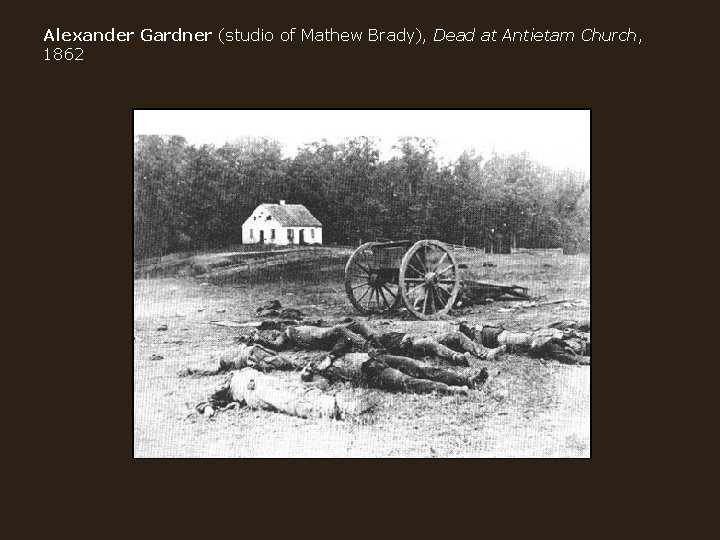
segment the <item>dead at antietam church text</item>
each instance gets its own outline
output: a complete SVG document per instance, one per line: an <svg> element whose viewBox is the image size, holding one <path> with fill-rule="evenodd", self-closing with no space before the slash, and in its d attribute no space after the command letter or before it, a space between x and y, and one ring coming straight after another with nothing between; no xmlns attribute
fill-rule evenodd
<svg viewBox="0 0 720 540"><path fill-rule="evenodd" d="M436 28L433 35L433 42L545 42L574 42L578 37L580 41L587 42L640 42L636 32L629 28L621 31L607 30L602 30L595 28L587 28L580 31L552 30L548 29L540 30L534 28L519 30L509 28L499 31L495 29L491 30L479 30L475 28L464 30Z"/></svg>

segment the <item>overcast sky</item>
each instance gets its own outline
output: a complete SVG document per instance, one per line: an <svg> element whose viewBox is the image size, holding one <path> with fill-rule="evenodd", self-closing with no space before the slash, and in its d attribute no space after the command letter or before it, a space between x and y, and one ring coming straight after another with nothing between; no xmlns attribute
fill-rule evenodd
<svg viewBox="0 0 720 540"><path fill-rule="evenodd" d="M380 138L381 158L387 159L393 155L392 146L401 136L415 136L433 138L437 141L436 155L446 162L456 159L464 149L473 149L487 159L493 153L519 153L527 150L530 158L556 169L569 168L582 172L589 178L590 168L590 112L585 110L226 110L139 110L134 113L134 134L183 135L190 144L210 143L219 146L239 138L249 136L265 136L273 138L283 144L284 155L289 158L297 153L297 148L305 143L326 139L331 143L336 143L347 137L368 136Z"/></svg>

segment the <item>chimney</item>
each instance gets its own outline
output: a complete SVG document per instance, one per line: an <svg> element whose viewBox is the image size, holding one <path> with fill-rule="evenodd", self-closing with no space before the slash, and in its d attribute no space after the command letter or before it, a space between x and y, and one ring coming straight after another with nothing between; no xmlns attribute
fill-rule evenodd
<svg viewBox="0 0 720 540"><path fill-rule="evenodd" d="M281 200L280 199L279 204L284 206L286 202L285 200Z"/></svg>

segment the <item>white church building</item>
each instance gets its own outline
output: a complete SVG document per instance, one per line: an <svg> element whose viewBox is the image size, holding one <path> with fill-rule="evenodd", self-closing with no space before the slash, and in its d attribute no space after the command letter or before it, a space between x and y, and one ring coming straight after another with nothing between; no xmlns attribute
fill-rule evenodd
<svg viewBox="0 0 720 540"><path fill-rule="evenodd" d="M257 243L262 244L287 245L292 244L322 244L322 225L308 210L304 205L294 204L286 204L283 199L277 204L262 204L257 207L244 223L242 227L242 244L249 244Z"/></svg>

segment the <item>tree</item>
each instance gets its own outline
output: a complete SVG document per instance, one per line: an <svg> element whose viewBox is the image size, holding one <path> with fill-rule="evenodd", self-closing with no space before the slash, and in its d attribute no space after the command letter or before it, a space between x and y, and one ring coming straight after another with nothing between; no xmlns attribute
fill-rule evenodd
<svg viewBox="0 0 720 540"><path fill-rule="evenodd" d="M506 252L513 247L563 247L569 252L589 249L589 184L583 176L568 170L556 171L530 160L527 154L493 155L488 161L468 150L449 164L440 164L435 156L436 143L431 139L404 137L393 147L398 154L382 162L377 139L359 137L332 144L325 140L304 144L293 158L283 158L280 142L266 138L243 138L218 148L211 145L191 146L181 137L139 136L135 140L134 185L134 257L156 256L171 251L232 246L240 241L242 224L258 204L284 199L305 206L324 224L324 241L352 244L377 238L410 239L417 235L470 246L481 246L496 252Z"/></svg>

